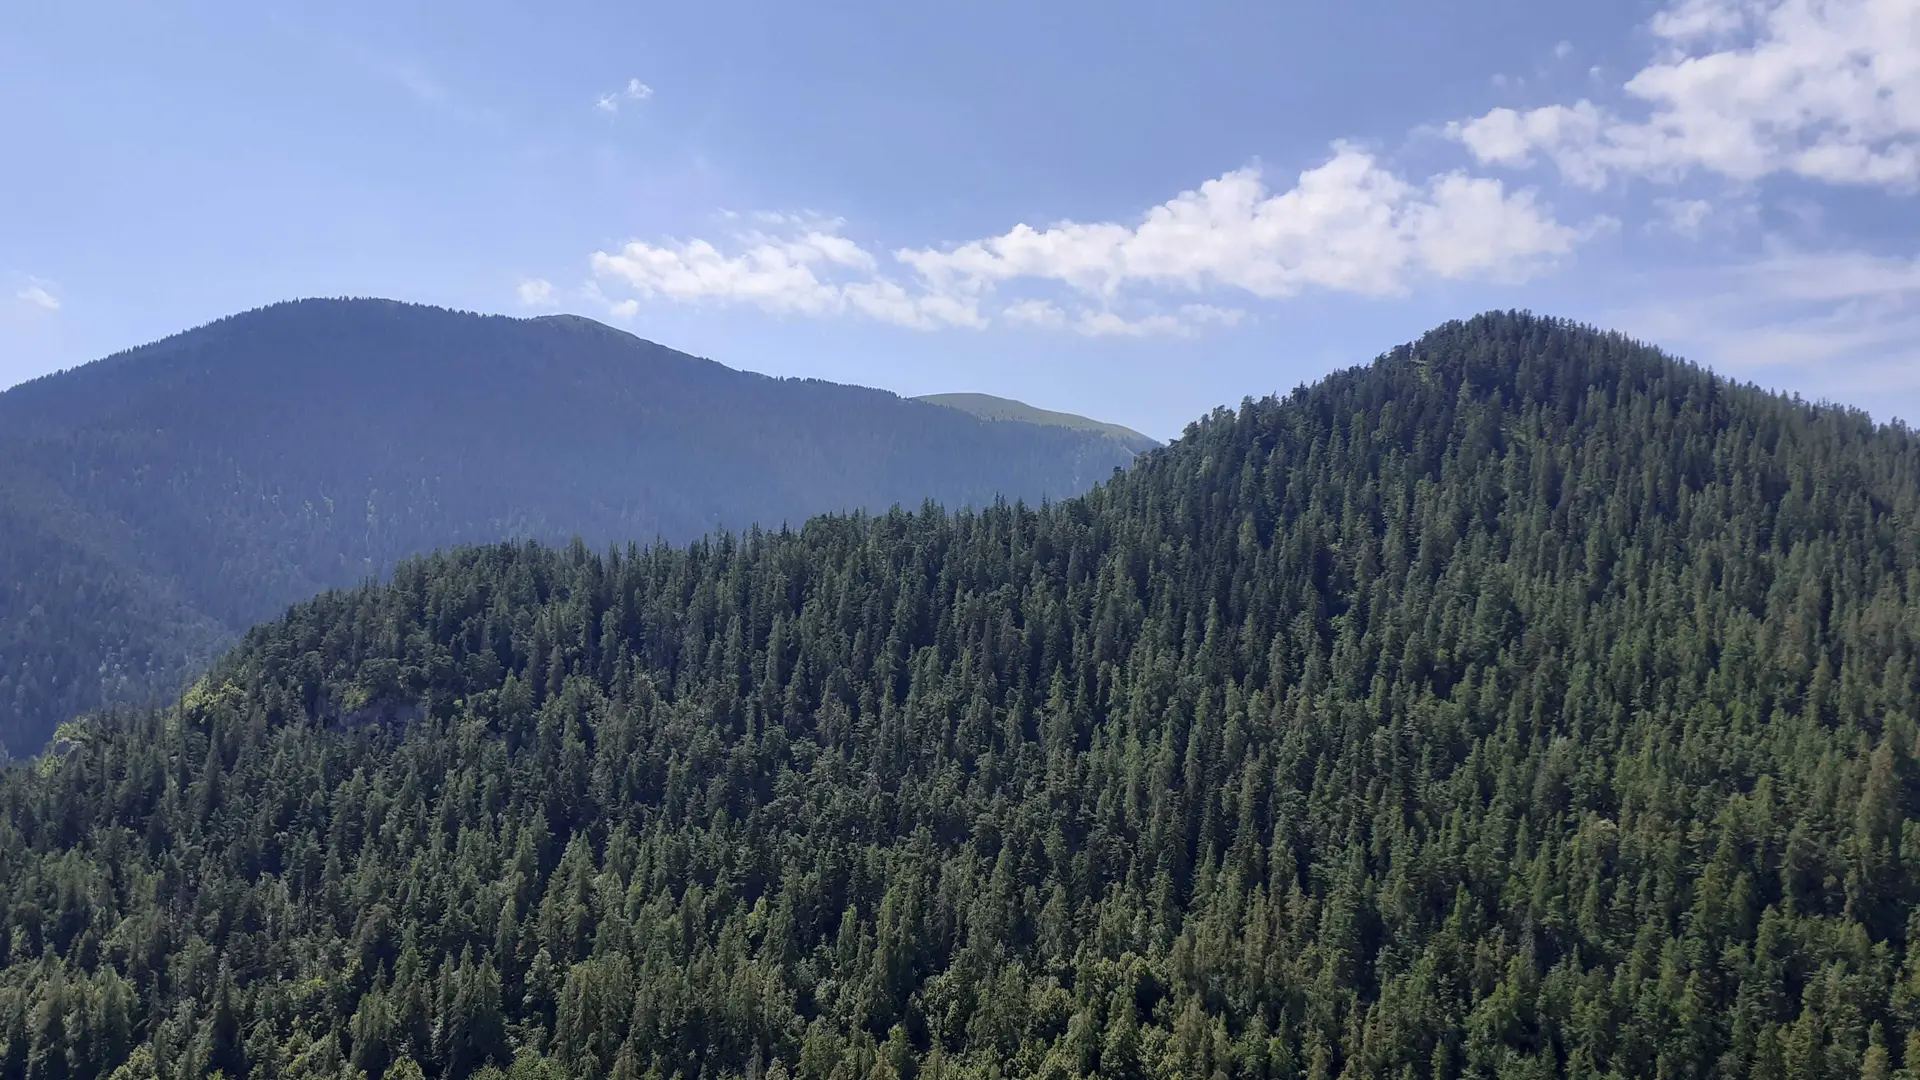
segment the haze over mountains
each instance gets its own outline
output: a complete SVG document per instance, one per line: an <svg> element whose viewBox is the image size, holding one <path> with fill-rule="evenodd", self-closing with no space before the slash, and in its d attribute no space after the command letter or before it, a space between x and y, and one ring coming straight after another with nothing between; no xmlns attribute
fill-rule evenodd
<svg viewBox="0 0 1920 1080"><path fill-rule="evenodd" d="M936 501L954 506L1075 495L1130 461L1139 441L1049 424L995 422L872 389L738 372L578 317L492 318L377 300L305 300L250 312L0 393L0 742L20 754L36 751L57 722L107 703L173 692L245 628L320 590L385 575L399 558L445 546L515 537L612 543L687 540L715 529L800 522L817 513Z"/></svg>
<svg viewBox="0 0 1920 1080"><path fill-rule="evenodd" d="M21 1079L634 1080L651 1077L835 1080L1756 1077L1890 1080L1920 1071L1920 448L1909 430L1730 383L1618 336L1530 316L1492 315L1452 325L1288 396L1219 410L1089 494L1047 506L817 518L798 530L610 553L513 545L461 549L403 565L389 585L327 594L252 632L172 709L77 727L67 753L0 774L0 1067Z"/></svg>

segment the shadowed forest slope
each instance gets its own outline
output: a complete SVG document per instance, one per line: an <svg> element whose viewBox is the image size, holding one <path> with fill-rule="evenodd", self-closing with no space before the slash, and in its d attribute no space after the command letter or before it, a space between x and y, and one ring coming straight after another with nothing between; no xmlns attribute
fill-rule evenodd
<svg viewBox="0 0 1920 1080"><path fill-rule="evenodd" d="M991 423L880 391L809 380L774 380L682 354L585 319L486 317L377 300L309 300L254 311L0 393L0 741L22 755L39 750L55 723L105 703L173 693L248 626L324 589L386 576L399 559L449 545L515 538L688 541L719 527L796 523L821 512L917 505L928 496L953 504L1077 495L1132 459L1130 449L1098 434L1020 423Z"/></svg>

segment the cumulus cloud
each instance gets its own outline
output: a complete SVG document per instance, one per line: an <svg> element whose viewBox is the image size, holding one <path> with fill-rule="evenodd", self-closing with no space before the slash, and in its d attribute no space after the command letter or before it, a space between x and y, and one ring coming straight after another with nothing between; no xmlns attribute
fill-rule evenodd
<svg viewBox="0 0 1920 1080"><path fill-rule="evenodd" d="M532 307L543 307L552 305L556 302L554 286L544 279L525 279L517 286L517 295L521 304Z"/></svg>
<svg viewBox="0 0 1920 1080"><path fill-rule="evenodd" d="M41 283L36 281L15 293L16 300L47 311L58 311L62 305L60 299Z"/></svg>
<svg viewBox="0 0 1920 1080"><path fill-rule="evenodd" d="M1499 181L1450 172L1418 186L1399 178L1364 150L1342 145L1328 162L1300 174L1293 187L1272 193L1257 168L1238 169L1155 207L1136 225L1064 222L1041 230L1022 224L1000 235L942 250L903 250L895 254L937 290L971 292L1018 278L1057 283L1083 293L1111 297L1127 286L1163 286L1193 291L1222 286L1271 300L1315 288L1375 295L1399 293L1416 276L1457 278L1490 272L1522 277L1543 259L1570 252L1580 233L1555 221L1530 192L1508 192Z"/></svg>
<svg viewBox="0 0 1920 1080"><path fill-rule="evenodd" d="M599 111L609 115L617 114L623 104L644 101L653 96L653 89L636 78L631 78L623 89L601 95L596 99L595 108Z"/></svg>
<svg viewBox="0 0 1920 1080"><path fill-rule="evenodd" d="M1636 105L1631 115L1585 101L1524 110L1501 108L1449 126L1449 132L1485 164L1521 165L1544 157L1572 182L1597 189L1617 173L1671 182L1699 170L1743 182L1783 173L1825 182L1906 188L1920 182L1920 5L1911 0L1678 0L1649 23L1660 52L1622 87Z"/></svg>
<svg viewBox="0 0 1920 1080"><path fill-rule="evenodd" d="M817 221L785 237L753 232L735 238L741 250L731 255L705 239L655 244L635 240L616 252L595 252L589 261L597 280L621 283L646 299L660 298L681 303L745 303L775 314L822 316L856 312L884 321L915 328L984 325L976 304L964 298L908 290L897 283L874 275L876 261L870 253L837 232L839 222Z"/></svg>
<svg viewBox="0 0 1920 1080"><path fill-rule="evenodd" d="M1377 296L1400 294L1420 279L1523 278L1572 249L1585 233L1556 221L1531 191L1509 191L1499 180L1449 173L1416 183L1400 177L1365 150L1339 144L1327 162L1303 172L1285 190L1270 190L1257 167L1232 171L1150 209L1135 222L1066 222L1038 229L1022 223L1002 234L946 247L897 249L889 266L840 232L842 222L805 215L732 215L757 226L720 245L704 239L655 243L638 240L591 258L596 281L622 285L644 300L747 304L781 315L825 316L852 313L911 328L986 327L989 297L1013 293L996 306L1002 322L1100 336L1193 333L1204 327L1232 325L1244 315L1235 308L1197 301L1203 293L1230 292L1277 300L1312 288ZM1183 293L1196 302L1172 302Z"/></svg>

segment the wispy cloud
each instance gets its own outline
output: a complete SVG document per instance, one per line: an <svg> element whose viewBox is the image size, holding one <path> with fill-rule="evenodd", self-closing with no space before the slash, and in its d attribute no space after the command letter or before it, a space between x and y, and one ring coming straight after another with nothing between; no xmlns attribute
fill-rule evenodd
<svg viewBox="0 0 1920 1080"><path fill-rule="evenodd" d="M1611 313L1611 320L1628 331L1667 344L1732 376L1771 383L1788 382L1819 395L1868 405L1884 420L1888 409L1913 404L1920 385L1920 275L1920 257L1886 256L1848 249L1804 250L1775 241L1760 259L1689 273L1690 287L1664 289L1661 296Z"/></svg>
<svg viewBox="0 0 1920 1080"><path fill-rule="evenodd" d="M497 130L505 125L506 117L500 110L474 101L471 95L461 92L423 61L415 57L398 56L354 40L336 40L336 44L345 58L363 71L367 77L397 90L421 110L446 117L464 125Z"/></svg>
<svg viewBox="0 0 1920 1080"><path fill-rule="evenodd" d="M1008 323L1052 329L1064 328L1068 322L1068 316L1062 308L1049 301L1038 299L1027 299L1008 305L1002 312L1003 317Z"/></svg>
<svg viewBox="0 0 1920 1080"><path fill-rule="evenodd" d="M47 283L37 279L30 279L29 284L15 293L16 301L50 312L59 310L62 305L61 299L49 289Z"/></svg>
<svg viewBox="0 0 1920 1080"><path fill-rule="evenodd" d="M1694 238L1699 236L1714 210L1713 203L1703 199L1660 198L1654 201L1664 216L1655 224L1660 228L1686 238Z"/></svg>
<svg viewBox="0 0 1920 1080"><path fill-rule="evenodd" d="M403 62L393 66L391 73L394 81L420 104L433 107L441 107L449 102L450 96L445 86L418 64L411 62Z"/></svg>
<svg viewBox="0 0 1920 1080"><path fill-rule="evenodd" d="M1083 311L1070 325L1075 331L1090 337L1140 337L1163 336L1190 337L1207 327L1236 325L1246 316L1244 311L1203 304L1182 304L1174 312L1157 312L1130 319L1109 310Z"/></svg>
<svg viewBox="0 0 1920 1080"><path fill-rule="evenodd" d="M650 99L655 91L637 78L631 78L621 90L600 95L596 100L595 107L598 111L611 116L617 114L624 104L641 102Z"/></svg>

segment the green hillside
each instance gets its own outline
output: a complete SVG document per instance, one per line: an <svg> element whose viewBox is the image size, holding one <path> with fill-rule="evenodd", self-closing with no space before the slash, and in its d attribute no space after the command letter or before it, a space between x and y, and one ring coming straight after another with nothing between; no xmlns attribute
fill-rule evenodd
<svg viewBox="0 0 1920 1080"><path fill-rule="evenodd" d="M987 420L1005 420L1102 434L1112 437L1137 454L1162 445L1159 441L1124 426L1099 421L1074 414L1041 409L1012 399L977 393L949 393L919 396L912 400L949 407Z"/></svg>
<svg viewBox="0 0 1920 1080"><path fill-rule="evenodd" d="M1732 384L1620 337L1524 315L1462 321L1291 395L1219 410L1088 495L1046 504L821 517L798 527L597 554L583 546L483 545L405 563L387 585L327 594L254 631L175 707L94 720L60 754L0 775L0 1069L10 1078L453 1080L1152 1078L1912 1077L1920 1060L1920 446L1908 430Z"/></svg>
<svg viewBox="0 0 1920 1080"><path fill-rule="evenodd" d="M687 541L716 528L802 521L816 513L938 501L955 504L1076 495L1133 458L1129 450L1090 432L990 423L872 389L741 373L572 315L520 320L368 300L295 302L246 313L0 394L0 745L35 753L58 722L94 707L173 694L248 627L323 589L385 576L399 559L451 544L511 538Z"/></svg>

